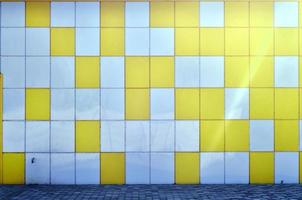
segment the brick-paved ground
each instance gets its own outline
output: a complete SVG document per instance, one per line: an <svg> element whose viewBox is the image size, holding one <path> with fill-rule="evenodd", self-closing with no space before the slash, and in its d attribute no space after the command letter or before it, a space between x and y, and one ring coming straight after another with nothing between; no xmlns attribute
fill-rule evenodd
<svg viewBox="0 0 302 200"><path fill-rule="evenodd" d="M53 199L57 200L94 199L155 199L213 199L217 200L224 199L256 199L260 200L269 199L302 199L302 185L126 185L122 186L110 185L103 186L97 185L80 185L76 186L60 185L54 185L50 186L46 185L11 186L10 186L4 185L0 187L0 199L10 199L15 200L19 199L34 200L46 200Z"/></svg>

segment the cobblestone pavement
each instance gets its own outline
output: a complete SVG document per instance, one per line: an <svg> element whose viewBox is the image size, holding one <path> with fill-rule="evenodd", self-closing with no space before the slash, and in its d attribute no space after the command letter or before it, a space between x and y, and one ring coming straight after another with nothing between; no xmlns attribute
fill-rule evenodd
<svg viewBox="0 0 302 200"><path fill-rule="evenodd" d="M103 186L97 185L78 185L74 186L64 185L38 185L16 186L10 186L4 185L0 187L0 199L10 199L15 200L19 199L34 200L38 199L43 200L55 199L58 200L99 199L155 199L213 199L217 200L224 199L257 199L261 200L266 199L302 199L302 185L122 185L124 186L110 185Z"/></svg>

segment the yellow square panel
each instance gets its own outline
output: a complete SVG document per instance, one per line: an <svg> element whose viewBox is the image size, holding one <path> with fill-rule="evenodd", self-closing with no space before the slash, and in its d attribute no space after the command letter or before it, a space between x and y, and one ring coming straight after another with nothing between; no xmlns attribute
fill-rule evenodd
<svg viewBox="0 0 302 200"><path fill-rule="evenodd" d="M101 55L104 56L123 56L124 54L125 49L124 44L124 28L101 28Z"/></svg>
<svg viewBox="0 0 302 200"><path fill-rule="evenodd" d="M98 88L100 85L100 61L99 57L76 57L76 87L79 88Z"/></svg>
<svg viewBox="0 0 302 200"><path fill-rule="evenodd" d="M249 24L249 2L225 2L225 26L228 27L247 27Z"/></svg>
<svg viewBox="0 0 302 200"><path fill-rule="evenodd" d="M151 2L150 5L150 23L151 27L174 27L174 2Z"/></svg>
<svg viewBox="0 0 302 200"><path fill-rule="evenodd" d="M249 151L249 121L247 120L226 120L225 123L225 151L233 152L240 151Z"/></svg>
<svg viewBox="0 0 302 200"><path fill-rule="evenodd" d="M298 151L299 147L299 121L297 120L275 120L275 151Z"/></svg>
<svg viewBox="0 0 302 200"><path fill-rule="evenodd" d="M199 89L176 89L175 93L176 105L176 119L199 119Z"/></svg>
<svg viewBox="0 0 302 200"><path fill-rule="evenodd" d="M251 88L250 91L250 118L253 119L274 119L274 88Z"/></svg>
<svg viewBox="0 0 302 200"><path fill-rule="evenodd" d="M249 87L249 57L245 56L234 56L230 57L225 57L225 87Z"/></svg>
<svg viewBox="0 0 302 200"><path fill-rule="evenodd" d="M150 117L150 111L149 107L150 103L149 93L149 89L126 89L126 119L129 120L149 119Z"/></svg>
<svg viewBox="0 0 302 200"><path fill-rule="evenodd" d="M24 180L25 164L25 158L24 153L4 153L3 156L3 184L24 184Z"/></svg>
<svg viewBox="0 0 302 200"><path fill-rule="evenodd" d="M250 55L273 55L274 53L274 32L273 28L251 28L250 31Z"/></svg>
<svg viewBox="0 0 302 200"><path fill-rule="evenodd" d="M199 55L199 28L176 28L175 31L175 55L181 56L181 55L185 56L194 55Z"/></svg>
<svg viewBox="0 0 302 200"><path fill-rule="evenodd" d="M71 56L75 54L75 30L72 28L51 28L51 55L54 56Z"/></svg>
<svg viewBox="0 0 302 200"><path fill-rule="evenodd" d="M273 184L274 182L274 153L272 152L251 152L250 155L250 183L255 184Z"/></svg>
<svg viewBox="0 0 302 200"><path fill-rule="evenodd" d="M200 31L200 54L203 55L224 55L224 28L201 28Z"/></svg>
<svg viewBox="0 0 302 200"><path fill-rule="evenodd" d="M224 119L224 89L200 89L200 119Z"/></svg>
<svg viewBox="0 0 302 200"><path fill-rule="evenodd" d="M175 26L178 27L198 27L199 25L199 2L175 2Z"/></svg>
<svg viewBox="0 0 302 200"><path fill-rule="evenodd" d="M48 2L26 2L26 26L29 27L49 27L50 23L50 3Z"/></svg>
<svg viewBox="0 0 302 200"><path fill-rule="evenodd" d="M151 75L151 87L174 87L174 57L151 57L150 59L150 63L151 71L150 69Z"/></svg>
<svg viewBox="0 0 302 200"><path fill-rule="evenodd" d="M269 56L261 57L262 56L257 57L254 56L250 57L250 87L274 87L274 61L273 57Z"/></svg>
<svg viewBox="0 0 302 200"><path fill-rule="evenodd" d="M225 54L228 55L248 55L249 53L249 29L247 28L226 28L225 31Z"/></svg>
<svg viewBox="0 0 302 200"><path fill-rule="evenodd" d="M296 28L276 28L275 31L275 55L298 55L298 44L299 46L298 39L298 29Z"/></svg>
<svg viewBox="0 0 302 200"><path fill-rule="evenodd" d="M276 88L275 91L275 119L298 119L299 105L299 91L298 89L280 88Z"/></svg>
<svg viewBox="0 0 302 200"><path fill-rule="evenodd" d="M175 156L176 156L175 161L175 180L176 184L198 184L199 182L199 153L176 153Z"/></svg>
<svg viewBox="0 0 302 200"><path fill-rule="evenodd" d="M301 181L299 181L301 185L302 181L302 152L300 152L299 155L299 176L300 174L299 180Z"/></svg>
<svg viewBox="0 0 302 200"><path fill-rule="evenodd" d="M124 184L125 182L125 157L124 153L101 153L101 162L100 160L101 166L101 184Z"/></svg>
<svg viewBox="0 0 302 200"><path fill-rule="evenodd" d="M98 121L76 121L76 152L100 152L100 122Z"/></svg>
<svg viewBox="0 0 302 200"><path fill-rule="evenodd" d="M200 123L200 151L206 151L210 152L214 151L223 152L224 150L224 121L222 120L202 120Z"/></svg>
<svg viewBox="0 0 302 200"><path fill-rule="evenodd" d="M50 93L49 89L26 89L26 120L49 120L50 118Z"/></svg>
<svg viewBox="0 0 302 200"><path fill-rule="evenodd" d="M123 2L101 2L101 11L100 9L101 17L101 27L124 27L125 19L125 15L124 11L125 3Z"/></svg>
<svg viewBox="0 0 302 200"><path fill-rule="evenodd" d="M149 86L149 57L126 57L126 71L125 69L126 77L126 87L129 88L148 88Z"/></svg>
<svg viewBox="0 0 302 200"><path fill-rule="evenodd" d="M250 2L250 26L253 27L272 27L273 25L274 14L273 8L274 10L274 3L272 2Z"/></svg>

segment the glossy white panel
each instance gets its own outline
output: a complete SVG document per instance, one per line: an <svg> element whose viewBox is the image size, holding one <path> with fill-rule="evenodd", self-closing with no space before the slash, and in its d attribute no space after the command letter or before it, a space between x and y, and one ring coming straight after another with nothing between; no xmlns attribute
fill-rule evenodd
<svg viewBox="0 0 302 200"><path fill-rule="evenodd" d="M183 56L181 57L177 56L179 57L175 57L175 87L199 87L199 57L195 56L187 57Z"/></svg>
<svg viewBox="0 0 302 200"><path fill-rule="evenodd" d="M52 153L51 156L51 184L74 184L75 182L75 154L73 153Z"/></svg>
<svg viewBox="0 0 302 200"><path fill-rule="evenodd" d="M172 152L174 151L175 133L175 122L173 121L151 121L151 133L150 137L151 147L151 151L156 152L156 151L161 152Z"/></svg>
<svg viewBox="0 0 302 200"><path fill-rule="evenodd" d="M29 121L27 122L26 123L26 152L49 152L50 148L49 146L50 142L50 123L46 121Z"/></svg>
<svg viewBox="0 0 302 200"><path fill-rule="evenodd" d="M100 60L101 66L101 87L104 88L123 88L124 86L124 57L101 57L101 62Z"/></svg>
<svg viewBox="0 0 302 200"><path fill-rule="evenodd" d="M225 183L230 184L245 184L249 183L249 153L245 152L229 152L225 153Z"/></svg>
<svg viewBox="0 0 302 200"><path fill-rule="evenodd" d="M99 94L100 90L98 89L76 89L76 119L79 120L96 120L100 119L100 96Z"/></svg>
<svg viewBox="0 0 302 200"><path fill-rule="evenodd" d="M298 56L276 56L275 59L275 87L298 87L298 79L299 75L298 70L299 72L298 65Z"/></svg>
<svg viewBox="0 0 302 200"><path fill-rule="evenodd" d="M134 55L132 56L149 55L149 29L147 28L126 28L125 40L125 44L126 54L128 56Z"/></svg>
<svg viewBox="0 0 302 200"><path fill-rule="evenodd" d="M100 29L98 28L76 28L76 55L81 56L98 56L100 51Z"/></svg>
<svg viewBox="0 0 302 200"><path fill-rule="evenodd" d="M200 2L200 26L203 27L223 27L224 25L224 2Z"/></svg>
<svg viewBox="0 0 302 200"><path fill-rule="evenodd" d="M50 54L50 29L48 28L26 28L26 55L31 56L49 56Z"/></svg>
<svg viewBox="0 0 302 200"><path fill-rule="evenodd" d="M26 87L33 88L49 88L50 86L50 57L27 57L26 60Z"/></svg>
<svg viewBox="0 0 302 200"><path fill-rule="evenodd" d="M174 89L151 89L151 119L174 119Z"/></svg>
<svg viewBox="0 0 302 200"><path fill-rule="evenodd" d="M25 90L23 89L4 89L3 92L3 119L6 120L24 120L25 118Z"/></svg>
<svg viewBox="0 0 302 200"><path fill-rule="evenodd" d="M274 19L275 27L297 27L298 25L298 2L274 2L274 8L275 18Z"/></svg>
<svg viewBox="0 0 302 200"><path fill-rule="evenodd" d="M150 122L146 121L126 121L126 151L129 152L142 152L149 151L150 149L149 133L150 131Z"/></svg>
<svg viewBox="0 0 302 200"><path fill-rule="evenodd" d="M4 121L3 124L3 152L24 152L25 150L25 122L23 121Z"/></svg>
<svg viewBox="0 0 302 200"><path fill-rule="evenodd" d="M126 27L149 27L149 2L126 2L125 13L125 19Z"/></svg>
<svg viewBox="0 0 302 200"><path fill-rule="evenodd" d="M188 120L182 121L181 120L177 120L176 123L176 151L179 152L186 152L199 151L199 121Z"/></svg>
<svg viewBox="0 0 302 200"><path fill-rule="evenodd" d="M101 152L124 152L125 150L125 122L123 121L102 121L101 128Z"/></svg>
<svg viewBox="0 0 302 200"><path fill-rule="evenodd" d="M76 153L76 184L99 184L100 182L100 158L99 153Z"/></svg>
<svg viewBox="0 0 302 200"><path fill-rule="evenodd" d="M253 151L274 151L274 121L272 120L251 120L250 123L250 150Z"/></svg>
<svg viewBox="0 0 302 200"><path fill-rule="evenodd" d="M52 89L51 92L51 119L54 120L74 120L75 116L75 90L73 89Z"/></svg>
<svg viewBox="0 0 302 200"><path fill-rule="evenodd" d="M4 56L20 56L25 55L25 28L1 28L1 55Z"/></svg>
<svg viewBox="0 0 302 200"><path fill-rule="evenodd" d="M24 27L25 25L25 3L23 2L2 2L1 5L1 27Z"/></svg>
<svg viewBox="0 0 302 200"><path fill-rule="evenodd" d="M74 152L75 146L75 128L74 121L52 121L51 124L51 152Z"/></svg>
<svg viewBox="0 0 302 200"><path fill-rule="evenodd" d="M126 184L149 184L150 182L150 154L148 153L126 153Z"/></svg>
<svg viewBox="0 0 302 200"><path fill-rule="evenodd" d="M224 57L222 56L203 56L201 57L200 58L200 86L203 87L224 87Z"/></svg>
<svg viewBox="0 0 302 200"><path fill-rule="evenodd" d="M50 154L48 153L26 153L26 174L25 172L26 178L26 184L49 184L50 182Z"/></svg>
<svg viewBox="0 0 302 200"><path fill-rule="evenodd" d="M58 27L74 27L75 25L75 3L73 2L51 2L51 26Z"/></svg>
<svg viewBox="0 0 302 200"><path fill-rule="evenodd" d="M100 3L98 2L76 2L76 26L79 27L99 27L100 25Z"/></svg>
<svg viewBox="0 0 302 200"><path fill-rule="evenodd" d="M150 54L153 55L174 55L174 29L172 28L151 28L150 31L150 43L151 41Z"/></svg>
<svg viewBox="0 0 302 200"><path fill-rule="evenodd" d="M101 89L101 119L104 120L111 120L115 119L116 120L120 119L120 120L124 119L125 101L124 102L125 93L124 89Z"/></svg>
<svg viewBox="0 0 302 200"><path fill-rule="evenodd" d="M299 183L299 156L298 152L276 152L275 155L275 182L276 184L285 183Z"/></svg>
<svg viewBox="0 0 302 200"><path fill-rule="evenodd" d="M200 179L202 184L223 184L224 182L224 153L220 152L218 153L200 153Z"/></svg>
<svg viewBox="0 0 302 200"><path fill-rule="evenodd" d="M226 119L248 119L249 117L249 89L247 88L229 88L225 89L225 113Z"/></svg>
<svg viewBox="0 0 302 200"><path fill-rule="evenodd" d="M51 57L51 87L56 88L73 88L75 84L74 85L75 81L75 64L74 57L63 57L59 56L61 57Z"/></svg>
<svg viewBox="0 0 302 200"><path fill-rule="evenodd" d="M174 153L151 153L151 175L150 180L151 178L151 184L173 184L174 182Z"/></svg>
<svg viewBox="0 0 302 200"><path fill-rule="evenodd" d="M5 78L3 80L3 87L6 88L24 88L25 86L25 57L3 57L2 55L1 60L1 71L3 74Z"/></svg>

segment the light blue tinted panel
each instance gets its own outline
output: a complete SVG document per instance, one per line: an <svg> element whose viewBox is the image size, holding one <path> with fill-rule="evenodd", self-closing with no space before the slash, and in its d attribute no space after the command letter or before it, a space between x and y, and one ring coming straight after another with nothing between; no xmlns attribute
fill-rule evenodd
<svg viewBox="0 0 302 200"><path fill-rule="evenodd" d="M272 120L251 120L250 123L250 150L253 151L274 151L274 121Z"/></svg>
<svg viewBox="0 0 302 200"><path fill-rule="evenodd" d="M100 3L98 2L76 2L76 26L79 27L99 27L100 25Z"/></svg>
<svg viewBox="0 0 302 200"><path fill-rule="evenodd" d="M26 156L26 184L49 184L50 182L50 154L48 153L27 153Z"/></svg>
<svg viewBox="0 0 302 200"><path fill-rule="evenodd" d="M126 151L129 152L146 152L150 150L150 144L149 140L150 132L150 122L146 121L126 121Z"/></svg>
<svg viewBox="0 0 302 200"><path fill-rule="evenodd" d="M147 28L126 28L126 46L126 55L131 56L131 55L135 56L134 55L140 56L138 55L149 55L149 29Z"/></svg>
<svg viewBox="0 0 302 200"><path fill-rule="evenodd" d="M3 119L6 120L24 120L25 118L25 90L23 89L4 89L3 92Z"/></svg>
<svg viewBox="0 0 302 200"><path fill-rule="evenodd" d="M25 3L23 2L2 2L1 5L1 27L24 27L25 25Z"/></svg>
<svg viewBox="0 0 302 200"><path fill-rule="evenodd" d="M29 121L31 122L26 122L26 152L49 152L50 148L50 123L46 121Z"/></svg>
<svg viewBox="0 0 302 200"><path fill-rule="evenodd" d="M174 89L151 89L151 119L174 119Z"/></svg>
<svg viewBox="0 0 302 200"><path fill-rule="evenodd" d="M1 71L4 77L3 82L4 88L24 88L25 86L25 57L1 57Z"/></svg>
<svg viewBox="0 0 302 200"><path fill-rule="evenodd" d="M199 57L175 57L175 86L178 87L199 87Z"/></svg>
<svg viewBox="0 0 302 200"><path fill-rule="evenodd" d="M51 26L56 27L74 27L75 25L75 3L73 2L51 2Z"/></svg>
<svg viewBox="0 0 302 200"><path fill-rule="evenodd" d="M100 47L100 29L98 28L77 28L76 31L76 55L83 56L97 56L99 55Z"/></svg>
<svg viewBox="0 0 302 200"><path fill-rule="evenodd" d="M275 155L275 182L276 184L285 183L287 184L292 183L299 183L299 156L298 152L276 152Z"/></svg>
<svg viewBox="0 0 302 200"><path fill-rule="evenodd" d="M124 98L125 94L124 89L101 89L101 119L104 120L113 120L111 119L119 120L117 119L123 120L124 118L124 113L125 107Z"/></svg>
<svg viewBox="0 0 302 200"><path fill-rule="evenodd" d="M174 55L174 29L172 28L152 28L150 29L151 33L151 50L150 54L153 55Z"/></svg>
<svg viewBox="0 0 302 200"><path fill-rule="evenodd" d="M249 153L247 152L229 152L225 153L225 183L230 184L248 184L249 182Z"/></svg>
<svg viewBox="0 0 302 200"><path fill-rule="evenodd" d="M4 56L20 56L25 55L25 28L2 28L1 31L1 55Z"/></svg>
<svg viewBox="0 0 302 200"><path fill-rule="evenodd" d="M52 89L51 92L51 119L54 120L74 120L75 118L75 90L73 89Z"/></svg>
<svg viewBox="0 0 302 200"><path fill-rule="evenodd" d="M99 120L100 118L100 93L99 89L76 89L76 119L79 120Z"/></svg>
<svg viewBox="0 0 302 200"><path fill-rule="evenodd" d="M51 156L51 184L74 184L75 182L75 157L74 153L52 153Z"/></svg>
<svg viewBox="0 0 302 200"><path fill-rule="evenodd" d="M219 153L215 153L211 152L212 153L200 153L200 179L201 183L206 184L223 184L224 182L224 153L220 152Z"/></svg>
<svg viewBox="0 0 302 200"><path fill-rule="evenodd" d="M99 184L100 182L100 154L98 153L76 153L76 184Z"/></svg>
<svg viewBox="0 0 302 200"><path fill-rule="evenodd" d="M27 57L26 60L26 87L37 88L49 88L50 86L50 57Z"/></svg>
<svg viewBox="0 0 302 200"><path fill-rule="evenodd" d="M176 123L176 147L175 151L182 152L198 152L199 150L199 121L188 120L184 121L177 120Z"/></svg>
<svg viewBox="0 0 302 200"><path fill-rule="evenodd" d="M224 25L224 2L200 2L200 26L203 27L223 27Z"/></svg>
<svg viewBox="0 0 302 200"><path fill-rule="evenodd" d="M149 25L149 2L126 2L125 14L126 20L125 18L126 27L148 27Z"/></svg>
<svg viewBox="0 0 302 200"><path fill-rule="evenodd" d="M3 124L3 152L24 152L25 150L25 122L23 121L4 121Z"/></svg>
<svg viewBox="0 0 302 200"><path fill-rule="evenodd" d="M203 87L224 87L224 57L220 56L202 56L200 59L200 86Z"/></svg>
<svg viewBox="0 0 302 200"><path fill-rule="evenodd" d="M125 173L126 179L126 184L149 184L150 182L150 153L126 153L126 175Z"/></svg>
<svg viewBox="0 0 302 200"><path fill-rule="evenodd" d="M249 117L249 89L245 88L229 88L225 89L225 113L226 119L248 119Z"/></svg>
<svg viewBox="0 0 302 200"><path fill-rule="evenodd" d="M174 138L175 132L175 124L173 120L170 121L166 120L162 121L156 120L153 121L151 121L151 136L150 134L151 151L156 152L174 152L175 136Z"/></svg>
<svg viewBox="0 0 302 200"><path fill-rule="evenodd" d="M298 57L296 56L276 56L275 59L275 87L298 87L298 79L299 75L298 70L299 72L298 65Z"/></svg>
<svg viewBox="0 0 302 200"><path fill-rule="evenodd" d="M74 88L75 78L75 64L74 57L51 57L51 87L56 88Z"/></svg>
<svg viewBox="0 0 302 200"><path fill-rule="evenodd" d="M73 121L52 121L51 124L51 152L74 152L75 144L75 125Z"/></svg>
<svg viewBox="0 0 302 200"><path fill-rule="evenodd" d="M125 122L123 121L102 121L101 128L101 152L124 152L125 150Z"/></svg>
<svg viewBox="0 0 302 200"><path fill-rule="evenodd" d="M151 179L151 184L174 184L174 153L151 153Z"/></svg>
<svg viewBox="0 0 302 200"><path fill-rule="evenodd" d="M124 86L124 57L101 57L101 74L101 87L104 88L123 88Z"/></svg>
<svg viewBox="0 0 302 200"><path fill-rule="evenodd" d="M26 55L33 56L49 56L50 52L50 29L48 28L27 28L26 31Z"/></svg>
<svg viewBox="0 0 302 200"><path fill-rule="evenodd" d="M298 2L274 2L275 6L274 5L275 11L275 17L274 21L275 23L275 27L297 27L298 25Z"/></svg>

